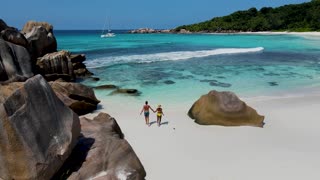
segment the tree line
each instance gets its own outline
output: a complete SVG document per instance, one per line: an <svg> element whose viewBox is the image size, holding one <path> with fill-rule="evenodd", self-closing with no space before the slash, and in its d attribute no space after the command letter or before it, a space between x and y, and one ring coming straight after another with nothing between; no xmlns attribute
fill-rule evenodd
<svg viewBox="0 0 320 180"><path fill-rule="evenodd" d="M175 28L175 31L180 31L181 29L185 29L192 32L245 32L268 31L295 31L299 32L308 31L320 31L320 0L311 0L313 1L300 4L285 5L280 7L275 8L269 7L264 7L259 10L255 8L251 8L247 10L243 11L238 11L226 16L220 17L216 17L210 20L199 23L189 25L185 25Z"/></svg>

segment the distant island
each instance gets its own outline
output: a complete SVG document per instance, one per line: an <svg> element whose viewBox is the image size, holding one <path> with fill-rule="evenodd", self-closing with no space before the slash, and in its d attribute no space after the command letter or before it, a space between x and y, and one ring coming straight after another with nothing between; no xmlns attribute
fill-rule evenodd
<svg viewBox="0 0 320 180"><path fill-rule="evenodd" d="M320 31L320 0L313 0L310 2L299 4L286 5L279 7L275 8L269 7L262 7L259 11L255 8L251 8L245 11L238 11L226 16L220 17L216 17L210 20L194 24L180 26L174 29L173 32L187 31L188 32L209 32L226 33L247 32L270 31L292 31L299 32L316 31Z"/></svg>

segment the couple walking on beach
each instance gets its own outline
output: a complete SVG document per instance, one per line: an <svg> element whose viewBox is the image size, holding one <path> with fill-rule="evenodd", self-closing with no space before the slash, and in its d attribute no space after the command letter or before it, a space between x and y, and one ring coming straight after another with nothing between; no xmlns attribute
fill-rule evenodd
<svg viewBox="0 0 320 180"><path fill-rule="evenodd" d="M150 109L155 113L157 113L157 123L159 127L161 125L161 121L162 117L164 114L163 115L163 111L160 104L159 106L158 104L158 108L155 110L152 109L151 106L148 105L148 101L146 101L145 104L142 109L140 115L141 115L143 111L144 113L146 124L146 125L151 126L151 124L149 122L149 114L150 116L149 109Z"/></svg>

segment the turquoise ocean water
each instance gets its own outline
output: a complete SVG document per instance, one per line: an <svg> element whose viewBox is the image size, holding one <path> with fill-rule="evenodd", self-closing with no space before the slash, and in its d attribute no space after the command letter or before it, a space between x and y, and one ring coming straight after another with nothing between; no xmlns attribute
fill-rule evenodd
<svg viewBox="0 0 320 180"><path fill-rule="evenodd" d="M261 96L313 87L320 87L320 37L288 35L255 35L191 34L128 34L123 31L116 31L116 37L110 38L100 38L100 31L56 31L55 34L58 41L58 48L67 50L77 53L85 53L87 57L86 66L101 80L96 82L89 80L82 81L85 85L94 86L106 84L113 84L125 88L135 88L141 91L141 96L135 98L141 100L153 98L161 99L165 98L173 102L180 102L190 98L195 99L213 89L220 90L234 91L241 96ZM100 95L110 93L105 91L99 91Z"/></svg>

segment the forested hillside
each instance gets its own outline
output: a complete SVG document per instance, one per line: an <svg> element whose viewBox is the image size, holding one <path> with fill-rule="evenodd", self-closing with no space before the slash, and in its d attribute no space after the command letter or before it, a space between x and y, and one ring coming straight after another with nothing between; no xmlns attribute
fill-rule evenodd
<svg viewBox="0 0 320 180"><path fill-rule="evenodd" d="M255 8L251 8L245 11L238 11L231 14L227 16L220 17L216 17L210 20L196 24L180 26L175 29L176 31L180 31L180 29L184 29L188 30L192 32L234 32L247 31L251 32L258 31L320 31L320 0L312 0L311 2L303 3L302 4L286 5L279 7L275 8L269 7L264 7L259 10Z"/></svg>

